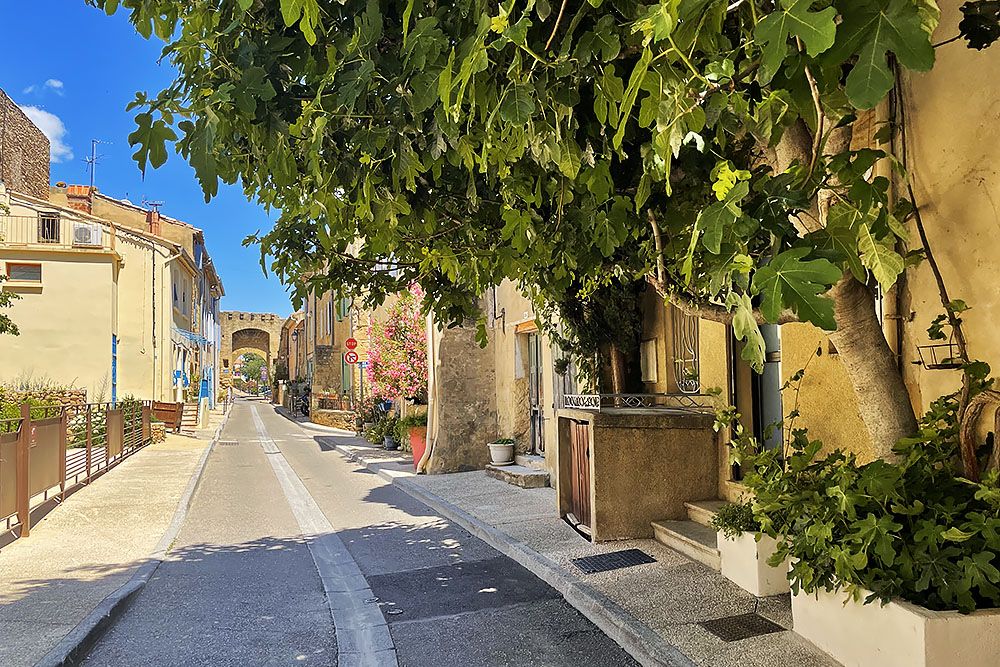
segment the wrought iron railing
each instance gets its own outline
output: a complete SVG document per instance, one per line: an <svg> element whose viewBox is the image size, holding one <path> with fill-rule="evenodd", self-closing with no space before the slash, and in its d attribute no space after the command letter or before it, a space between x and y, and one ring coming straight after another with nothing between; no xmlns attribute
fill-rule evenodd
<svg viewBox="0 0 1000 667"><path fill-rule="evenodd" d="M696 413L710 413L713 409L711 397L703 394L672 394L656 393L622 394L605 393L607 394L571 394L563 396L565 408L599 411L610 408L657 409Z"/></svg>
<svg viewBox="0 0 1000 667"><path fill-rule="evenodd" d="M107 249L111 247L111 237L109 229L99 223L44 213L33 216L0 216L0 245L15 246L42 246L58 248L102 248Z"/></svg>
<svg viewBox="0 0 1000 667"><path fill-rule="evenodd" d="M61 499L77 487L88 483L152 441L151 402L127 399L114 404L104 403L33 407L22 405L20 418L0 420L0 522L5 522L7 530L20 529L19 537L27 537L30 532L30 509L56 496Z"/></svg>

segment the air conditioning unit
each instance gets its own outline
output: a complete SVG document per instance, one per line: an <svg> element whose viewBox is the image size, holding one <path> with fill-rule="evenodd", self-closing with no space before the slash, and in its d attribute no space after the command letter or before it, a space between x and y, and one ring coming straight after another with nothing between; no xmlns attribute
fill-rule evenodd
<svg viewBox="0 0 1000 667"><path fill-rule="evenodd" d="M103 230L101 225L94 223L85 223L78 222L74 223L73 246L95 246L100 247L102 243Z"/></svg>

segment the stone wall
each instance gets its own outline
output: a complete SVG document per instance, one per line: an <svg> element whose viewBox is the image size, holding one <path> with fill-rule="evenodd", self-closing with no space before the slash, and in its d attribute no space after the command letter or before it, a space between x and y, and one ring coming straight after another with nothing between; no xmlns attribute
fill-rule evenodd
<svg viewBox="0 0 1000 667"><path fill-rule="evenodd" d="M356 430L356 414L352 411L317 409L313 409L310 414L310 421L315 424L347 430L353 432Z"/></svg>
<svg viewBox="0 0 1000 667"><path fill-rule="evenodd" d="M44 389L23 391L17 390L12 390L0 387L0 402L7 403L19 404L26 399L37 401L48 404L56 404L65 406L83 404L87 403L87 393L85 389Z"/></svg>
<svg viewBox="0 0 1000 667"><path fill-rule="evenodd" d="M282 327L286 319L271 313L255 313L235 311L223 311L220 315L222 332L220 362L222 366L219 384L226 386L230 385L235 360L245 352L254 351L260 353L268 362L268 373L269 383L274 381L274 365L277 359Z"/></svg>
<svg viewBox="0 0 1000 667"><path fill-rule="evenodd" d="M9 190L26 194L42 199L47 199L49 190L50 150L49 140L31 121L9 96L0 89L0 178Z"/></svg>
<svg viewBox="0 0 1000 667"><path fill-rule="evenodd" d="M428 473L442 473L482 469L489 460L489 453L486 444L498 436L495 364L492 337L485 349L478 344L474 326L446 329L438 334L434 373L433 417L436 421L432 452L428 465Z"/></svg>

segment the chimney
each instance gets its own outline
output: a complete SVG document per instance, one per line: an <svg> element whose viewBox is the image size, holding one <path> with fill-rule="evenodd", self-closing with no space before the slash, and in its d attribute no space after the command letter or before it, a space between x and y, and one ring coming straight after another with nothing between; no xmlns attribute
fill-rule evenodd
<svg viewBox="0 0 1000 667"><path fill-rule="evenodd" d="M149 232L154 235L160 235L160 215L157 209L151 209L146 212L147 227Z"/></svg>
<svg viewBox="0 0 1000 667"><path fill-rule="evenodd" d="M92 213L92 188L88 186L71 185L67 187L67 199L69 207L78 210L88 213Z"/></svg>

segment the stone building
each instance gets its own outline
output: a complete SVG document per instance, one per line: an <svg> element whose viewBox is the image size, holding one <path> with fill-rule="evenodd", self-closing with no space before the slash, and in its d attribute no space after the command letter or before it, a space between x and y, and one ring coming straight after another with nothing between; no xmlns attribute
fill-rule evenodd
<svg viewBox="0 0 1000 667"><path fill-rule="evenodd" d="M46 199L49 186L50 150L50 142L38 127L34 125L21 109L4 91L0 89L0 179L9 191L18 192L41 199Z"/></svg>

